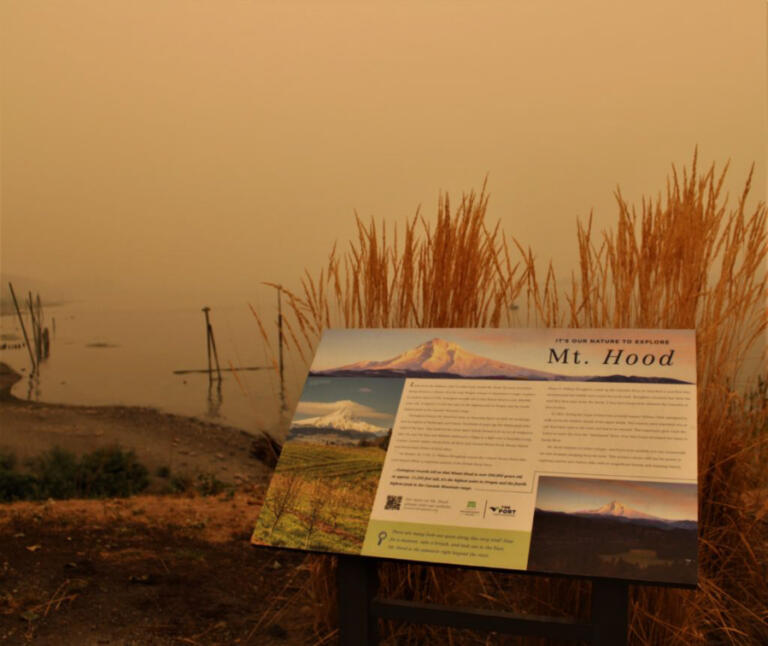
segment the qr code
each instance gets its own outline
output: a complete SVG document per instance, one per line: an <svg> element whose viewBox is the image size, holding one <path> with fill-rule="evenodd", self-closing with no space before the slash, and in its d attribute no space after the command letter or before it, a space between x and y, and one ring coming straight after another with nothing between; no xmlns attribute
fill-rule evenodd
<svg viewBox="0 0 768 646"><path fill-rule="evenodd" d="M400 510L402 501L402 496L387 496L387 498L385 506L385 510Z"/></svg>

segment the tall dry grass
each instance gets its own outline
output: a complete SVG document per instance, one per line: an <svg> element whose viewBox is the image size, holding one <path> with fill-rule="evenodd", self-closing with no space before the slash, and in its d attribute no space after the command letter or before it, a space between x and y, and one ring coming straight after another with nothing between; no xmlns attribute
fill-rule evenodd
<svg viewBox="0 0 768 646"><path fill-rule="evenodd" d="M511 306L525 294L528 325L574 327L691 328L697 329L700 511L700 583L697 592L634 585L630 601L630 642L636 644L768 643L768 505L768 478L765 467L768 411L764 394L746 399L734 387L746 354L766 328L766 209L764 203L747 210L751 174L737 203L730 207L723 190L727 167L717 174L714 165L700 173L696 154L690 169L673 170L662 198L643 199L638 209L628 204L617 190L618 218L613 229L594 235L591 220L578 226L579 269L565 288L558 285L551 262L542 279L532 252L516 242L511 248L499 226L486 227L487 191L467 194L452 213L448 196L441 197L434 226L418 214L400 228L357 221L357 237L343 253L334 248L327 264L316 276L306 272L301 294L287 292L290 316L286 322L292 344L307 360L324 327L478 327L511 325ZM386 564L379 571L384 595L456 605L478 605L524 612L584 616L590 603L588 582L408 564ZM389 623L384 630L389 644L485 643L485 636L433 627ZM317 627L320 632L332 629L334 613L333 558L311 557L310 592L317 601Z"/></svg>
<svg viewBox="0 0 768 646"><path fill-rule="evenodd" d="M479 194L472 192L464 196L453 211L448 195L440 195L434 225L418 213L400 227L372 220L368 224L356 217L357 234L345 250L333 249L325 266L315 276L306 270L299 294L283 289L288 301L288 315L284 319L289 343L305 361L310 357L323 329L327 327L382 327L495 327L509 323L511 307L521 293L527 277L519 262L513 265L511 252L499 224L489 229L485 221L488 198L484 185Z"/></svg>
<svg viewBox="0 0 768 646"><path fill-rule="evenodd" d="M751 171L738 201L730 208L723 189L727 166L718 174L714 165L701 173L695 153L690 169L673 170L663 197L643 199L638 210L628 204L617 190L618 217L615 227L595 239L590 222L577 228L580 268L561 295L550 269L540 285L532 262L528 264L530 310L537 325L578 327L695 328L697 344L700 509L699 514L699 588L697 592L636 587L632 595L631 635L637 644L768 643L768 469L765 462L768 455L768 414L764 386L754 385L756 396L746 397L735 388L746 357L767 329L766 259L767 255L766 208L762 202L747 208L752 175Z"/></svg>

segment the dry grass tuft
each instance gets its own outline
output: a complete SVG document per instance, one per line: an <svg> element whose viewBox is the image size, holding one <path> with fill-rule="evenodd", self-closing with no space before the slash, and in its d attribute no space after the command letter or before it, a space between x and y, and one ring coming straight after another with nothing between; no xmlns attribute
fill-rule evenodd
<svg viewBox="0 0 768 646"><path fill-rule="evenodd" d="M316 275L305 273L302 294L287 292L293 345L310 357L323 327L478 327L511 325L510 306L525 292L529 325L559 327L697 328L700 510L700 590L694 591L636 586L631 591L631 644L746 644L768 642L768 504L768 476L764 468L768 439L768 407L764 381L754 397L743 397L734 388L745 356L766 328L766 207L762 203L747 211L751 173L737 204L729 208L723 189L727 166L718 175L714 165L701 174L695 153L690 170L672 171L663 197L643 200L638 211L617 192L618 218L615 227L595 239L591 218L576 231L581 264L566 289L558 287L552 263L540 281L532 251L514 242L521 259L515 265L503 231L485 226L487 191L465 195L453 213L447 195L439 199L436 224L432 225L418 213L400 229L357 220L357 237L345 252L332 251L327 265ZM589 605L589 586L586 582L395 563L380 568L383 594L432 602L493 607L533 613L585 616ZM333 558L312 557L308 561L319 632L331 630L334 614ZM485 643L485 637L434 627L387 624L388 644Z"/></svg>
<svg viewBox="0 0 768 646"><path fill-rule="evenodd" d="M425 327L496 327L509 322L510 308L525 284L526 273L520 270L520 263L513 265L507 243L498 223L490 230L485 223L488 197L484 186L479 194L472 192L463 196L457 208L452 212L449 196L439 197L436 222L434 226L418 213L400 228L371 220L368 224L356 217L357 236L345 251L332 250L327 265L316 275L305 272L300 295L284 289L293 322L287 316L285 320L293 336L294 345L310 357L324 327L352 328Z"/></svg>

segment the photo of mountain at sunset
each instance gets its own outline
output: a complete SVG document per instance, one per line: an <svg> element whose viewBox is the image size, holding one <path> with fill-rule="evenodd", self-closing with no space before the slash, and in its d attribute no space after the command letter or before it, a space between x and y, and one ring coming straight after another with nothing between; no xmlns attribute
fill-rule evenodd
<svg viewBox="0 0 768 646"><path fill-rule="evenodd" d="M697 489L695 484L650 482L540 476L528 564L528 570L546 571L693 585L697 583Z"/></svg>
<svg viewBox="0 0 768 646"><path fill-rule="evenodd" d="M473 353L458 343L441 338L435 337L406 350L395 356L382 360L364 360L329 368L317 368L313 365L309 375L331 377L350 377L431 378L494 379L542 381L568 381L662 383L691 383L684 380L659 375L609 374L593 374L584 367L582 374L566 374L525 367ZM500 337L495 340L496 350L514 348L517 344L517 339ZM402 336L404 343L413 336L412 330L402 330L388 333L393 337ZM472 330L461 330L470 341L473 336ZM449 329L441 332L456 332Z"/></svg>
<svg viewBox="0 0 768 646"><path fill-rule="evenodd" d="M319 371L313 374L331 376L344 376L361 375L389 377L401 376L412 377L449 378L453 377L468 378L495 378L547 380L557 379L558 375L541 371L528 369L473 354L455 343L439 338L434 338L385 361L365 360L331 369Z"/></svg>

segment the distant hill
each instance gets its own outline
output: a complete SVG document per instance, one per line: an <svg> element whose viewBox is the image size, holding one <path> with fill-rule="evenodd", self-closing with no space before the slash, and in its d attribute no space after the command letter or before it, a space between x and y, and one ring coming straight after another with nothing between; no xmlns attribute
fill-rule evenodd
<svg viewBox="0 0 768 646"><path fill-rule="evenodd" d="M373 434L369 432L355 431L340 431L334 428L304 427L292 426L287 440L300 440L304 442L337 445L362 446L377 446L386 449L388 445L391 430L387 429L380 433Z"/></svg>
<svg viewBox="0 0 768 646"><path fill-rule="evenodd" d="M616 577L625 579L675 583L695 586L697 579L697 556L698 552L696 523L692 521L668 521L652 518L631 518L617 514L621 511L616 507L608 514L552 512L536 508L533 521L528 564L528 570L590 576Z"/></svg>
<svg viewBox="0 0 768 646"><path fill-rule="evenodd" d="M697 522L693 520L670 520L647 514L631 508L618 501L613 501L593 510L586 510L567 513L563 512L544 511L536 507L536 513L553 514L562 514L582 518L607 519L644 526L650 526L662 529L697 529Z"/></svg>
<svg viewBox="0 0 768 646"><path fill-rule="evenodd" d="M630 518L643 518L648 519L661 520L660 518L644 513L626 506L622 503L615 500L596 509L573 512L579 515L597 515Z"/></svg>

